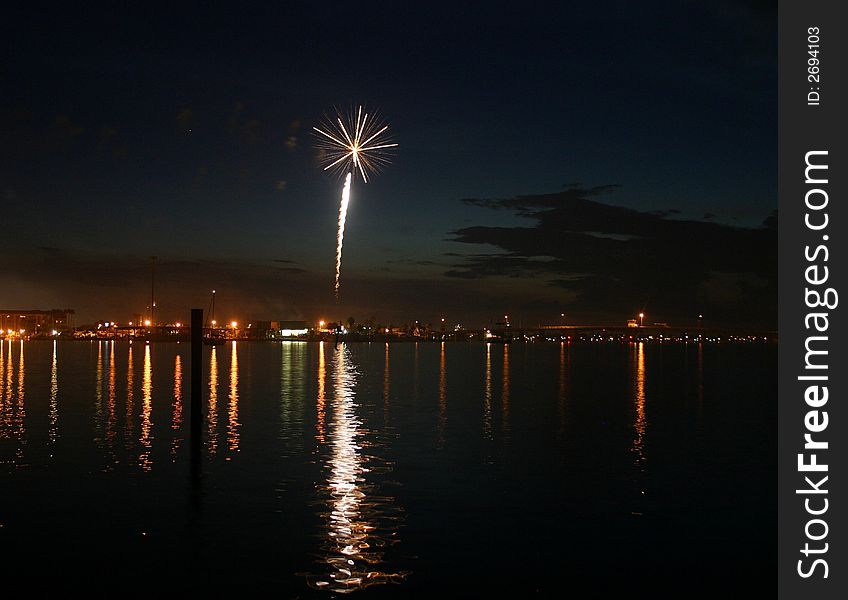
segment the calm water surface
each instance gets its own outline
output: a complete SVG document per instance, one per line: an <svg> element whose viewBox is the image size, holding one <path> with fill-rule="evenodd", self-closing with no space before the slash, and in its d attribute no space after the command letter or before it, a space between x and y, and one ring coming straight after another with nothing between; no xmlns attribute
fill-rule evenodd
<svg viewBox="0 0 848 600"><path fill-rule="evenodd" d="M0 569L9 587L85 590L92 596L165 596L196 590L208 596L252 593L286 598L326 597L345 592L386 597L479 596L503 591L515 596L608 595L626 589L629 597L649 597L667 587L690 597L750 584L773 590L776 538L776 347L772 345L589 344L501 345L450 343L233 343L204 349L202 442L193 450L189 434L190 346L172 343L4 341L0 355Z"/></svg>

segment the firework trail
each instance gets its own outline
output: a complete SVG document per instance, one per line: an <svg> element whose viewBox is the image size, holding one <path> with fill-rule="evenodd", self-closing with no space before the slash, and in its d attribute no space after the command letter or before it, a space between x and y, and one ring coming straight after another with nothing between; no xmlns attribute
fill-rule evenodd
<svg viewBox="0 0 848 600"><path fill-rule="evenodd" d="M334 171L340 174L346 172L341 202L339 210L334 291L337 299L339 298L341 265L344 231L353 178L358 172L364 182L368 183L368 175L378 172L382 168L389 164L390 150L399 145L391 141L387 133L388 125L381 124L376 116L363 113L363 107L359 106L357 111L352 111L346 116L337 111L335 120L327 118L321 128L313 127L318 136L318 147L322 154L325 171Z"/></svg>
<svg viewBox="0 0 848 600"><path fill-rule="evenodd" d="M339 297L341 264L343 243L344 234L347 211L350 198L350 193L352 174L349 172L346 177L342 193L342 198L339 211L336 258L335 281L334 291L337 299Z"/></svg>

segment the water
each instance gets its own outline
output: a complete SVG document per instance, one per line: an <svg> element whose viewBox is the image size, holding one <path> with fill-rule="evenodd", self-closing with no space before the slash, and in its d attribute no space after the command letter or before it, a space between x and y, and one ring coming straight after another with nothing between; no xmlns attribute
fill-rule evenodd
<svg viewBox="0 0 848 600"><path fill-rule="evenodd" d="M498 345L451 343L350 344L238 342L204 349L204 420L202 444L193 452L189 437L190 346L171 343L5 341L0 356L0 568L7 588L83 590L94 596L168 596L192 590L208 596L273 594L285 598L328 597L341 592L387 597L476 596L505 592L517 596L605 595L623 589L631 597L651 597L668 588L690 597L750 584L773 591L776 539L776 347L772 345L625 344L609 343Z"/></svg>

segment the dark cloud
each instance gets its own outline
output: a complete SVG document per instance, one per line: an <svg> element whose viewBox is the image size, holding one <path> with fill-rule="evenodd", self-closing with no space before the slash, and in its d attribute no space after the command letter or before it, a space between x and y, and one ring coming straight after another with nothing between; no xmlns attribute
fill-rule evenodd
<svg viewBox="0 0 848 600"><path fill-rule="evenodd" d="M676 210L645 212L601 202L595 199L614 190L617 186L581 187L573 184L558 193L499 199L465 199L466 204L499 210L509 210L536 223L527 227L467 227L452 232L454 242L493 246L500 251L494 254L470 254L444 274L450 278L477 279L493 277L532 278L570 293L569 310L625 316L642 309L667 319L686 319L704 311L727 322L751 322L772 326L776 318L776 230L772 227L754 229L676 218Z"/></svg>
<svg viewBox="0 0 848 600"><path fill-rule="evenodd" d="M253 145L259 142L263 139L262 129L260 121L256 118L251 116L246 113L246 106L244 102L238 100L235 104L227 123L227 131L238 138L241 143L248 145Z"/></svg>
<svg viewBox="0 0 848 600"><path fill-rule="evenodd" d="M400 259L397 260L389 260L385 262L388 264L396 264L418 266L429 266L441 264L431 260Z"/></svg>
<svg viewBox="0 0 848 600"><path fill-rule="evenodd" d="M128 155L128 147L119 134L118 130L114 127L109 126L105 126L100 129L99 138L99 145L117 159L125 159Z"/></svg>
<svg viewBox="0 0 848 600"><path fill-rule="evenodd" d="M194 119L194 113L192 108L188 107L183 107L178 112L176 117L177 127L178 131L182 134L186 134L191 132Z"/></svg>
<svg viewBox="0 0 848 600"><path fill-rule="evenodd" d="M0 113L0 157L11 159L38 157L60 153L70 150L86 131L85 127L66 114L60 114L47 118L43 115L38 115L28 109L21 108Z"/></svg>
<svg viewBox="0 0 848 600"><path fill-rule="evenodd" d="M285 141L285 146L291 151L296 150L298 146L298 135L297 135L301 125L300 120L297 119L292 121L290 125L289 124L288 134Z"/></svg>

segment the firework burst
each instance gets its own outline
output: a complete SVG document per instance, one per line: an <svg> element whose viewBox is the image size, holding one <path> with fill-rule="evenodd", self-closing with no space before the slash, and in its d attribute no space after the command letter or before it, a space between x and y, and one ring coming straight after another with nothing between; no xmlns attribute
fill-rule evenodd
<svg viewBox="0 0 848 600"><path fill-rule="evenodd" d="M345 116L338 110L334 119L326 117L321 127L312 127L318 138L317 146L323 153L323 169L341 174L348 173L359 174L364 182L368 182L368 177L389 164L392 149L399 145L393 142L388 132L389 126L381 122L377 116L364 111L363 106Z"/></svg>
<svg viewBox="0 0 848 600"><path fill-rule="evenodd" d="M323 170L333 172L341 175L346 173L339 211L337 241L335 283L334 289L336 297L339 298L342 249L347 211L351 195L352 180L358 173L366 184L369 176L374 174L390 163L391 150L399 145L393 142L388 132L389 126L381 122L376 115L369 115L360 104L357 110L352 110L346 116L337 110L335 118L325 117L321 127L312 127L318 140L316 145L322 154Z"/></svg>

